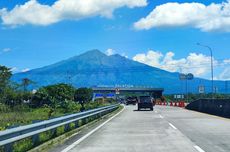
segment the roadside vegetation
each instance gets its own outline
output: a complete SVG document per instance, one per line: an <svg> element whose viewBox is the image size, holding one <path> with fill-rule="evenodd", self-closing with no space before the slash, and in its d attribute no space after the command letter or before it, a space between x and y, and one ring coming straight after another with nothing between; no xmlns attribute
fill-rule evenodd
<svg viewBox="0 0 230 152"><path fill-rule="evenodd" d="M21 84L14 83L10 79L12 75L10 69L4 66L0 66L0 131L9 128L16 127L22 125L34 123L44 120L51 119L55 117L78 112L99 107L104 106L110 104L114 102L112 99L91 101L92 99L92 90L88 88L76 88L68 84L59 84L51 85L39 88L36 92L33 92L28 89L32 83L36 83L27 78L23 78Z"/></svg>

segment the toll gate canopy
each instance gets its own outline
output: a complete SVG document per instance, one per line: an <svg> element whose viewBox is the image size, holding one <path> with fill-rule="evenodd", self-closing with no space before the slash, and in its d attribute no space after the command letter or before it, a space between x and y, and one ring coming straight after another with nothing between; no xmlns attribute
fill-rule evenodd
<svg viewBox="0 0 230 152"><path fill-rule="evenodd" d="M92 88L94 93L103 94L117 94L121 95L127 93L129 93L146 94L146 93L155 98L160 98L162 96L164 89L162 88L144 88L132 87L128 88L127 86L127 88L115 87L94 87Z"/></svg>

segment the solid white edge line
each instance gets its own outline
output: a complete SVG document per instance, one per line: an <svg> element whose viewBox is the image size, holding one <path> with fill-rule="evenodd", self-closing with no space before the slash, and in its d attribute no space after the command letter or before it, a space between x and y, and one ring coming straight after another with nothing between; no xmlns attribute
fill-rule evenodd
<svg viewBox="0 0 230 152"><path fill-rule="evenodd" d="M124 111L125 107L121 110L121 111L110 118L100 125L88 133L84 136L79 139L67 147L63 150L60 152L67 152L72 149L81 142L91 135L102 127L110 121L117 116L122 112Z"/></svg>
<svg viewBox="0 0 230 152"><path fill-rule="evenodd" d="M173 124L169 123L169 124L173 129L177 129Z"/></svg>
<svg viewBox="0 0 230 152"><path fill-rule="evenodd" d="M204 150L199 147L200 146L195 145L194 147L197 151L202 152L206 152Z"/></svg>

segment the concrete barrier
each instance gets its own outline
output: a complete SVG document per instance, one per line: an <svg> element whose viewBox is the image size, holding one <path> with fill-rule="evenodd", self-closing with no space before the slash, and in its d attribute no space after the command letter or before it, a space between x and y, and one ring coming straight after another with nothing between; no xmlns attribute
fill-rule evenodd
<svg viewBox="0 0 230 152"><path fill-rule="evenodd" d="M156 105L168 106L172 106L184 108L186 105L187 104L183 101L178 102L174 102L170 101L171 102L156 102Z"/></svg>
<svg viewBox="0 0 230 152"><path fill-rule="evenodd" d="M186 108L186 109L193 110L205 113L211 114L228 118L230 118L230 99L200 99L195 101L194 101L187 105Z"/></svg>
<svg viewBox="0 0 230 152"><path fill-rule="evenodd" d="M177 101L176 103L175 101L174 106L178 106Z"/></svg>

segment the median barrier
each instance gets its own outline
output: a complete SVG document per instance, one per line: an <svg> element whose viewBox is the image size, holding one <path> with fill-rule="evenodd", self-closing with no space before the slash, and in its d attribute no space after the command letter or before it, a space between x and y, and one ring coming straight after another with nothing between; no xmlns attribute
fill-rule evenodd
<svg viewBox="0 0 230 152"><path fill-rule="evenodd" d="M182 100L181 107L185 107L185 102L183 101Z"/></svg>
<svg viewBox="0 0 230 152"><path fill-rule="evenodd" d="M176 103L175 101L174 106L177 106L177 102Z"/></svg>
<svg viewBox="0 0 230 152"><path fill-rule="evenodd" d="M186 106L186 109L197 111L205 113L211 114L228 118L230 118L230 99L198 99L200 100L196 100L190 103Z"/></svg>

